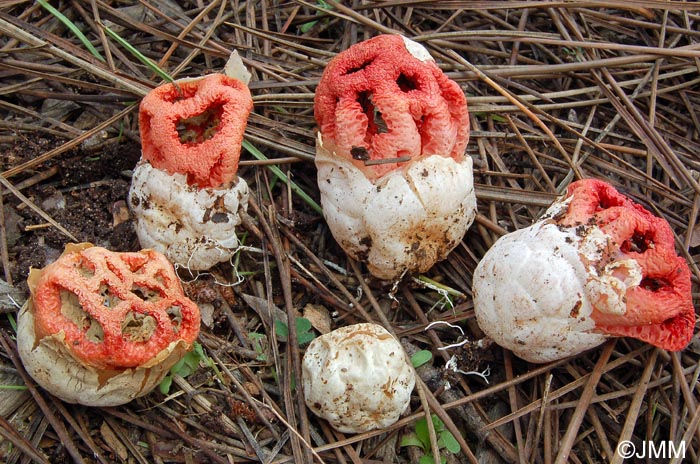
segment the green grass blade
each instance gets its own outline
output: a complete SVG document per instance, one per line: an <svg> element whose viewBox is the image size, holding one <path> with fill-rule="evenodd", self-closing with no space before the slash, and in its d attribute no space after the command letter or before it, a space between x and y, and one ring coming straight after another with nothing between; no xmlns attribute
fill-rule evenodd
<svg viewBox="0 0 700 464"><path fill-rule="evenodd" d="M273 174L280 180L289 186L294 193L295 193L315 211L321 215L323 215L323 211L320 205L313 200L310 196L293 181L287 177L287 175L275 165L267 165L266 167L270 169ZM256 158L260 160L268 160L268 158L248 141L244 140L242 144L243 147Z"/></svg>
<svg viewBox="0 0 700 464"><path fill-rule="evenodd" d="M174 82L174 79L154 62L139 51L127 41L109 28L103 24L102 26L105 31L113 40L117 41L120 45L131 53L135 57L165 81L170 83Z"/></svg>
<svg viewBox="0 0 700 464"><path fill-rule="evenodd" d="M7 313L7 317L9 321L10 325L15 333L17 333L17 324L16 320L11 313Z"/></svg>
<svg viewBox="0 0 700 464"><path fill-rule="evenodd" d="M466 298L466 295L458 290L455 289L440 283L421 274L418 278L412 278L417 283L440 293L449 295L455 297L462 298Z"/></svg>
<svg viewBox="0 0 700 464"><path fill-rule="evenodd" d="M0 390L10 390L21 391L26 390L29 388L23 385L0 385Z"/></svg>
<svg viewBox="0 0 700 464"><path fill-rule="evenodd" d="M69 19L45 0L37 0L37 3L40 5L55 17L69 29L95 57L104 62L105 60L103 56L99 52L76 25Z"/></svg>

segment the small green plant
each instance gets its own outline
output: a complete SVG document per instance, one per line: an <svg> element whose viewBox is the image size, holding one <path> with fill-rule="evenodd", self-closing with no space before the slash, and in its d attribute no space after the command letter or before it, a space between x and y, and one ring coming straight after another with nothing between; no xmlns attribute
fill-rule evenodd
<svg viewBox="0 0 700 464"><path fill-rule="evenodd" d="M432 358L432 353L427 350L420 350L410 357L413 368L417 368L429 362Z"/></svg>
<svg viewBox="0 0 700 464"><path fill-rule="evenodd" d="M305 33L309 32L318 22L318 20L313 20L303 24L299 28L300 32ZM327 2L323 0L319 0L317 3L318 7L322 10L328 10L332 8ZM316 15L319 15L319 10L317 10Z"/></svg>
<svg viewBox="0 0 700 464"><path fill-rule="evenodd" d="M179 375L184 378L193 373L198 367L200 362L203 361L207 362L209 360L200 344L195 341L193 349L189 352L177 363L171 368L169 373L164 377L159 386L161 392L166 396L169 392L175 375Z"/></svg>
<svg viewBox="0 0 700 464"><path fill-rule="evenodd" d="M404 436L401 441L401 446L418 446L423 450L424 454L419 460L419 464L433 464L434 460L431 450L430 438L427 420L423 418L416 422L414 431ZM446 429L444 423L434 413L431 417L436 434L438 439L437 443L440 450L445 450L453 454L461 452L461 447L455 438L453 434ZM446 458L441 455L440 459L442 463L446 463Z"/></svg>
<svg viewBox="0 0 700 464"><path fill-rule="evenodd" d="M316 337L312 329L312 325L308 318L301 317L297 317L295 322L297 341L298 345L303 345L311 341ZM275 320L275 332L278 338L283 341L288 340L289 333L289 329L286 323L280 320Z"/></svg>
<svg viewBox="0 0 700 464"><path fill-rule="evenodd" d="M257 332L251 332L247 334L249 339L250 340L254 350L257 354L256 360L261 361L267 361L267 356L265 353L265 346L267 339L265 335Z"/></svg>

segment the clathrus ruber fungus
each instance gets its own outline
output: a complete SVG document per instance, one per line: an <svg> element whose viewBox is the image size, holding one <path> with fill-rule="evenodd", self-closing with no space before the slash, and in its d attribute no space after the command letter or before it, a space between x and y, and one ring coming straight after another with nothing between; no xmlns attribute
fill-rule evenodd
<svg viewBox="0 0 700 464"><path fill-rule="evenodd" d="M469 134L469 118L465 96L459 86L445 75L422 45L398 35L381 35L355 45L340 53L330 61L321 78L315 97L315 117L319 128L316 155L317 177L325 218L335 239L350 256L366 263L370 272L381 279L392 280L405 274L425 272L436 262L444 258L459 242L476 215L471 158L465 155Z"/></svg>
<svg viewBox="0 0 700 464"><path fill-rule="evenodd" d="M691 293L690 272L686 261L675 252L673 231L665 220L655 216L605 182L589 179L572 183L564 197L554 203L540 220L531 226L503 236L488 251L475 270L473 286L475 310L478 324L486 334L499 344L525 359L534 362L545 362L576 354L598 345L611 336L634 337L666 350L679 351L689 343L694 330L695 316Z"/></svg>
<svg viewBox="0 0 700 464"><path fill-rule="evenodd" d="M150 92L141 102L139 120L142 144L142 159L134 171L130 193L130 206L136 217L136 229L142 247L155 249L163 253L173 262L193 270L206 270L218 263L230 259L239 244L234 228L240 224L239 209L247 209L248 187L245 181L237 175L242 140L248 117L253 105L248 87L242 81L220 74L212 74L201 78L186 79L163 85Z"/></svg>
<svg viewBox="0 0 700 464"><path fill-rule="evenodd" d="M302 362L302 386L306 405L317 415L325 419L336 429L345 433L359 433L388 426L396 422L409 405L411 393L415 385L415 373L401 345L383 326L371 323L361 323L340 328L314 339L307 349Z"/></svg>
<svg viewBox="0 0 700 464"><path fill-rule="evenodd" d="M129 253L118 253L84 243L76 245L70 244L58 260L42 269L32 269L28 281L32 297L19 313L17 341L19 354L28 373L46 390L68 402L94 406L106 406L122 404L147 393L159 383L173 365L190 350L199 333L200 315L197 305L187 298L170 262L161 253L151 250Z"/></svg>

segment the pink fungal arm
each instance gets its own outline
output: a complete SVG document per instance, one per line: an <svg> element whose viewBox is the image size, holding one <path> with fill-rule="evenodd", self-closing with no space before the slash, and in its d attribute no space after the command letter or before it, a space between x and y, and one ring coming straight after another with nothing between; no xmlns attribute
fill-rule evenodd
<svg viewBox="0 0 700 464"><path fill-rule="evenodd" d="M155 167L171 174L179 173L186 175L188 183L202 188L211 187L215 188L235 180L238 167L242 140L248 117L253 105L248 87L240 81L222 74L212 74L200 79L184 80L160 86L149 93L141 102L139 120L142 141L143 157Z"/></svg>
<svg viewBox="0 0 700 464"><path fill-rule="evenodd" d="M469 136L469 120L465 96L459 86L445 75L421 46L398 35L381 35L355 45L337 55L326 68L316 91L315 104L315 115L324 143L334 147L338 155L348 158L370 178L377 178L400 167L400 163L389 160L404 161L426 155L440 155L462 161ZM386 163L364 166L367 160L386 160Z"/></svg>
<svg viewBox="0 0 700 464"><path fill-rule="evenodd" d="M603 302L595 303L592 315L598 331L609 335L634 337L664 349L676 351L684 348L692 338L695 322L695 310L692 303L690 276L690 271L684 259L676 254L673 233L667 221L652 214L620 193L607 183L592 179L575 182L569 186L568 195L572 198L565 216L555 219L562 226L595 225L610 237L616 248L609 253L610 260L632 259L640 266L642 276L640 284L628 288L625 294L626 310L624 314L607 313ZM598 264L601 268L606 262Z"/></svg>
<svg viewBox="0 0 700 464"><path fill-rule="evenodd" d="M197 305L186 297L172 265L163 255L152 250L145 250L135 253L112 252L100 247L90 247L65 253L56 261L43 269L33 294L35 310L35 330L39 339L62 332L72 353L84 363L102 369L120 369L137 367L145 364L174 342L183 341L189 348L197 338L200 326L200 314Z"/></svg>

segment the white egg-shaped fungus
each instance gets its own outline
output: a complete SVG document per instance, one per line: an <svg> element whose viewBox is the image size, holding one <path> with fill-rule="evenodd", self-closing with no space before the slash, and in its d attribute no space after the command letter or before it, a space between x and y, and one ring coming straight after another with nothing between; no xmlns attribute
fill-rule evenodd
<svg viewBox="0 0 700 464"><path fill-rule="evenodd" d="M414 371L400 343L382 326L371 323L361 323L334 330L317 338L310 343L303 358L302 371L302 383L305 400L310 410L327 421L336 429L344 433L357 433L383 428L395 423L408 406L415 381Z"/></svg>

